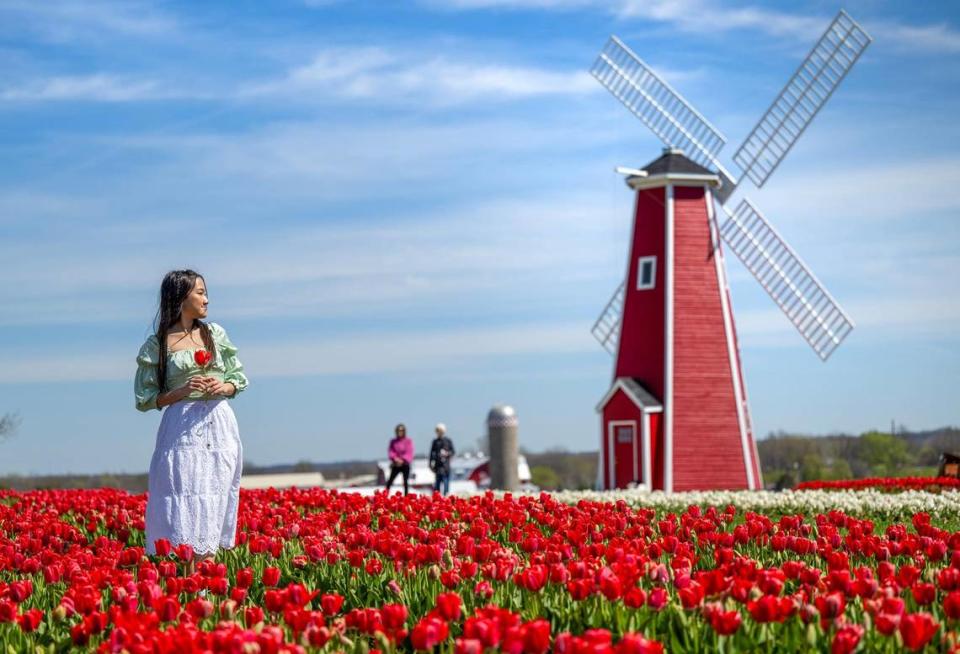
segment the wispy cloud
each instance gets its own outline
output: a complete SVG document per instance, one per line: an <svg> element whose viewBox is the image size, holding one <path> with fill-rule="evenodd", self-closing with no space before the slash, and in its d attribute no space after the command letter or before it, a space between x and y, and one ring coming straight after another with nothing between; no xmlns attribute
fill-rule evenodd
<svg viewBox="0 0 960 654"><path fill-rule="evenodd" d="M597 92L598 87L586 71L557 71L533 67L453 59L442 55L424 60L420 54L371 47L342 47L322 50L307 64L293 68L283 79L250 85L240 91L241 96L254 98L287 95L302 101L308 99L320 101L335 99L372 100L384 103L424 102L435 105L453 105L476 100L502 100L547 95L573 95Z"/></svg>
<svg viewBox="0 0 960 654"><path fill-rule="evenodd" d="M152 80L139 80L124 76L99 73L85 76L58 76L33 81L22 85L0 89L0 100L25 102L48 101L111 102L116 103L175 98L180 95Z"/></svg>
<svg viewBox="0 0 960 654"><path fill-rule="evenodd" d="M710 32L740 30L756 30L777 36L793 36L811 38L822 32L827 22L822 18L799 15L756 7L731 7L704 0L622 0L615 10L621 18L628 19L637 18L667 23L688 32Z"/></svg>
<svg viewBox="0 0 960 654"><path fill-rule="evenodd" d="M493 201L438 211L418 217L397 213L391 224L343 221L273 229L268 233L235 231L227 249L211 248L206 241L180 240L176 260L200 266L216 290L218 316L247 319L316 316L382 320L407 307L437 305L481 305L495 297L505 302L521 301L546 284L549 289L540 298L562 294L565 287L602 278L621 254L605 242L610 223L620 222L620 217L598 210L599 197L570 195L523 200ZM63 232L54 244L45 240L27 248L0 248L0 254L10 265L10 274L0 292L0 301L9 309L0 319L0 325L94 323L106 320L145 321L151 309L157 281L172 261L169 251L156 250L156 230L120 239L110 228L95 228L86 235L92 245L78 252ZM94 269L86 265L92 257L101 262ZM74 272L87 268L82 277Z"/></svg>
<svg viewBox="0 0 960 654"><path fill-rule="evenodd" d="M820 35L832 17L804 15L757 6L735 6L707 0L452 0L445 2L423 0L425 5L450 10L471 10L496 9L569 11L587 9L606 12L625 20L638 19L667 24L688 33L711 33L744 30L756 31L774 36L808 40ZM874 36L903 52L960 53L960 32L946 23L927 25L913 25L896 21L865 21L863 26Z"/></svg>
<svg viewBox="0 0 960 654"><path fill-rule="evenodd" d="M917 26L894 22L884 21L879 21L870 25L870 32L879 40L889 41L899 49L907 51L916 51L936 53L960 53L960 32L944 23L932 25Z"/></svg>
<svg viewBox="0 0 960 654"><path fill-rule="evenodd" d="M328 336L321 341L314 339L299 341L244 343L242 356L246 369L257 378L309 376L417 371L426 372L483 358L595 351L595 346L581 323L561 322L542 322L531 324L444 329L420 329L414 333L386 330L350 335ZM94 356L85 353L63 352L5 358L0 369L0 383L18 383L128 380L135 366L130 352L101 350Z"/></svg>
<svg viewBox="0 0 960 654"><path fill-rule="evenodd" d="M960 317L960 305L943 301L942 296L929 292L921 295L898 293L893 297L888 295L844 302L844 308L854 319L856 326L850 338L860 342L881 343L900 343L909 338L954 338ZM736 325L741 346L747 348L806 348L806 344L786 317L774 306L768 309L749 309L736 311Z"/></svg>
<svg viewBox="0 0 960 654"><path fill-rule="evenodd" d="M942 191L952 187L960 177L960 156L944 155L893 162L848 162L837 167L822 166L814 170L782 171L770 186L773 192L765 193L762 204L764 213L779 223L781 216L798 224L815 224L819 227L843 228L851 224L876 226L933 211L960 211L960 196Z"/></svg>
<svg viewBox="0 0 960 654"><path fill-rule="evenodd" d="M29 0L4 0L0 5L0 33L4 30L3 25L11 26L15 25L20 33L27 31L52 41L98 41L106 35L137 38L169 36L178 30L178 23L174 17L157 9L154 4L135 0L130 2L112 2L100 0L55 0L40 2Z"/></svg>

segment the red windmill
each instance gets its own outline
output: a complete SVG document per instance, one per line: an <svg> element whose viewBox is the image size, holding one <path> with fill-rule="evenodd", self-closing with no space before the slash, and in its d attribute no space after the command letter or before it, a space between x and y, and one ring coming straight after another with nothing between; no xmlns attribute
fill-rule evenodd
<svg viewBox="0 0 960 654"><path fill-rule="evenodd" d="M853 322L761 213L745 197L733 211L726 206L738 183L716 158L726 139L687 102L618 39L612 36L590 72L668 146L663 155L640 170L620 168L636 198L626 277L592 329L594 336L616 358L612 385L596 409L601 415L599 488L622 488L634 483L665 491L728 488L758 489L762 483L746 395L721 243L733 250L824 362L853 328ZM733 160L758 187L763 185L872 40L843 10L840 12L734 155ZM721 225L715 216L716 205L727 215Z"/></svg>

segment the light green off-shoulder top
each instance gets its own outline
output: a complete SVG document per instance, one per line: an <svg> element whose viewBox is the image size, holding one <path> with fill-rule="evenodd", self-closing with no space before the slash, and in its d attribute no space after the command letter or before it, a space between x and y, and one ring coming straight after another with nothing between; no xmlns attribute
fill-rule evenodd
<svg viewBox="0 0 960 654"><path fill-rule="evenodd" d="M248 380L243 371L243 366L237 357L237 349L230 341L225 330L216 323L208 323L216 348L215 358L206 366L202 368L195 362L193 349L175 351L167 353L166 388L169 391L186 383L190 377L197 375L212 376L234 385L238 394L248 386ZM154 409L160 410L156 402L159 393L158 376L159 352L159 341L156 335L151 335L142 346L137 357L138 366L135 378L134 389L137 409L144 412ZM189 400L204 399L212 399L212 396L195 391L185 399Z"/></svg>

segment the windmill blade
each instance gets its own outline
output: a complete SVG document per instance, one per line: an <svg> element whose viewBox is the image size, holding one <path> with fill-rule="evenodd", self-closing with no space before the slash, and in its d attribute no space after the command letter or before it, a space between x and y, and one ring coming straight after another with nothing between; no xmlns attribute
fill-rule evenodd
<svg viewBox="0 0 960 654"><path fill-rule="evenodd" d="M764 217L748 200L744 198L733 213L724 206L728 219L720 229L720 235L759 282L821 359L825 361L853 329L854 323L796 254Z"/></svg>
<svg viewBox="0 0 960 654"><path fill-rule="evenodd" d="M667 146L682 149L687 157L706 167L718 168L717 154L726 142L726 138L664 80L615 36L611 36L591 69L591 74L623 104L652 130Z"/></svg>
<svg viewBox="0 0 960 654"><path fill-rule="evenodd" d="M621 282L590 331L601 345L612 355L616 354L618 343L619 327L623 309L625 282Z"/></svg>
<svg viewBox="0 0 960 654"><path fill-rule="evenodd" d="M833 93L873 39L842 9L780 93L732 157L745 175L760 188L764 184Z"/></svg>

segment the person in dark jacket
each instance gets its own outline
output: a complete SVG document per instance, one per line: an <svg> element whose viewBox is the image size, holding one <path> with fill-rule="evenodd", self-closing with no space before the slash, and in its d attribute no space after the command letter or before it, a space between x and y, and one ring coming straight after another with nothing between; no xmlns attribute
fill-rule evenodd
<svg viewBox="0 0 960 654"><path fill-rule="evenodd" d="M449 493L450 469L450 460L455 452L453 444L450 438L446 436L446 426L442 423L438 423L435 429L436 436L432 443L429 462L430 468L435 473L434 491L441 491L444 496Z"/></svg>

